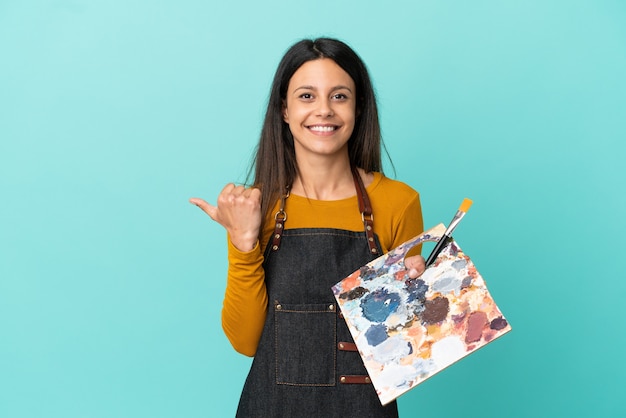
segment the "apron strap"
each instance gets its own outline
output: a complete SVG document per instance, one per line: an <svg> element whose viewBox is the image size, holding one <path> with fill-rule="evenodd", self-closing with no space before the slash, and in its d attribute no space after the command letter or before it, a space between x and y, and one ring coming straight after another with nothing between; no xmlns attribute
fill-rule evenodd
<svg viewBox="0 0 626 418"><path fill-rule="evenodd" d="M354 178L359 206L359 210L361 213L369 247L372 254L378 254L378 251L374 237L373 226L373 218L372 209L366 189L356 167L352 167L353 178Z"/></svg>
<svg viewBox="0 0 626 418"><path fill-rule="evenodd" d="M352 167L352 171L359 207L361 213L368 244L371 254L378 254L378 249L375 241L373 227L373 216L370 201L365 187L356 167ZM281 240L284 229L284 223L287 218L285 210L285 201L289 194L289 188L281 197L280 206L275 216L275 226L272 238L271 251L277 251L280 247Z"/></svg>
<svg viewBox="0 0 626 418"><path fill-rule="evenodd" d="M279 249L281 240L282 234L284 230L284 223L287 219L287 215L284 209L285 207L285 202L290 193L289 188L286 188L286 192L281 197L279 210L276 213L274 217L276 222L272 238L271 251L276 251Z"/></svg>

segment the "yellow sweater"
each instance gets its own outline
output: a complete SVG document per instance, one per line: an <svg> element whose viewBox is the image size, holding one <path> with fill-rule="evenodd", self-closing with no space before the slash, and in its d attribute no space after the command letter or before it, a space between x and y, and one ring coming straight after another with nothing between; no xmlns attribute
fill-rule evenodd
<svg viewBox="0 0 626 418"><path fill-rule="evenodd" d="M250 252L240 252L228 239L228 258L229 264L226 289L222 312L222 328L235 350L248 356L255 354L264 324L267 310L267 295L264 278L263 261L263 254L274 228L274 215L278 209L278 202L268 215L265 224L261 241ZM379 173L374 173L374 181L366 188L371 202L374 222L374 231L378 236L383 252L385 253L411 238L423 232L423 222L419 194L405 184L385 177ZM285 210L287 217L284 229L307 228L333 228L360 232L364 229L356 195L350 198L333 201L312 200L302 196L290 195L286 201Z"/></svg>

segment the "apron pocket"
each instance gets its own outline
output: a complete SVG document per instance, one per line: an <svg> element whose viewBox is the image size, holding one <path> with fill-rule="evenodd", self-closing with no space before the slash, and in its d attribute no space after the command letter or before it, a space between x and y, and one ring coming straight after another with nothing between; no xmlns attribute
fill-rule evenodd
<svg viewBox="0 0 626 418"><path fill-rule="evenodd" d="M283 304L276 301L274 305L275 325L275 334L276 384L307 386L334 386L336 371L336 303L316 304Z"/></svg>

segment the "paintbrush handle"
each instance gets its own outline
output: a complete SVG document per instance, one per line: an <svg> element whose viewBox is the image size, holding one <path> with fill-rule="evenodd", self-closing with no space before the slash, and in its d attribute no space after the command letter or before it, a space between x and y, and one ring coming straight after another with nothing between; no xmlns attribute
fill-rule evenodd
<svg viewBox="0 0 626 418"><path fill-rule="evenodd" d="M426 268L427 268L432 264L443 249L451 240L450 236L444 234L437 243L428 258L425 263Z"/></svg>

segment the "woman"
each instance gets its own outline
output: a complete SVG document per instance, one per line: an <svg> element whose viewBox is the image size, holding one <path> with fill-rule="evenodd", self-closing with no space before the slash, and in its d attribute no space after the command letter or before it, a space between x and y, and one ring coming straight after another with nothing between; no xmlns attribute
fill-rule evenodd
<svg viewBox="0 0 626 418"><path fill-rule="evenodd" d="M236 351L255 357L241 397L237 415L243 417L397 417L397 404L381 406L345 323L337 309L330 287L366 263L423 231L419 194L404 184L387 178L382 174L380 130L375 96L366 67L354 51L338 40L323 38L298 42L289 49L281 61L275 75L256 157L254 186L250 188L229 184L220 192L216 207L196 197L190 200L227 229L229 269L222 318L223 328ZM425 270L422 256L414 256L406 259L410 277L416 277Z"/></svg>

